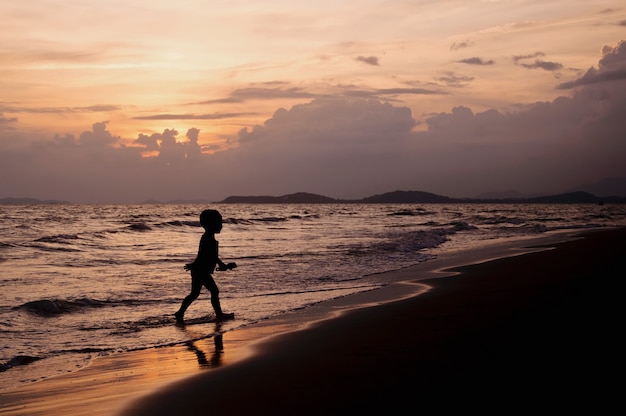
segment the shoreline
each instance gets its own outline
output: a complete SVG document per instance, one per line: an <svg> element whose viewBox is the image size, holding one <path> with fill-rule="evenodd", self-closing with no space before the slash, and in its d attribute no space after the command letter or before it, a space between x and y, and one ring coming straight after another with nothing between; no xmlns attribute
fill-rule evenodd
<svg viewBox="0 0 626 416"><path fill-rule="evenodd" d="M558 252L565 245L596 239L601 242L611 236L623 245L625 229L580 232L584 237L553 244L545 237L536 239L542 248L522 248L528 241L518 242L516 252L509 251L517 244L480 254L473 258L466 253L425 262L409 268L389 273L395 276L394 281L413 281L405 284L396 283L376 291L366 292L312 306L307 311L275 317L251 326L223 333L223 351L212 338L184 345L121 353L99 358L86 368L10 391L0 397L0 414L118 414L126 408L125 414L169 414L167 403L173 400L178 412L186 405L186 414L195 414L207 409L246 413L245 403L269 410L294 411L296 395L291 399L267 402L262 392L271 397L290 395L285 387L303 385L297 389L303 396L338 399L334 396L350 396L350 384L378 371L385 375L375 377L374 385L389 378L396 379L400 376L414 378L426 370L434 381L438 379L432 366L446 355L449 363L445 373L454 372L452 367L465 365L459 357L470 358L467 351L451 361L448 353L437 350L451 337L463 340L462 326L468 324L466 314L453 329L447 324L435 327L434 319L421 319L421 326L432 320L428 329L436 335L421 346L421 353L395 350L402 343L381 341L393 326L393 338L403 338L402 331L411 333L404 315L407 311L423 310L428 304L431 311L448 307L440 296L468 285L462 281L480 278L480 270L497 264L517 268L513 263L521 257L530 259L544 253ZM353 334L352 341L363 338L362 331L379 333L365 337L367 367L373 362L397 362L402 356L403 364L398 367L370 366L365 375L358 371L364 364L346 364L346 356L358 362L361 354L347 353L340 362L335 362L343 350L354 348L345 336ZM319 372L322 368L334 378L345 379L335 394L319 387L323 376L310 369L312 361ZM385 381L377 392L391 400L400 400L406 392L402 383ZM475 316L472 322L475 331L479 323L503 319L474 305L465 305ZM358 403L344 398L343 410L358 409ZM412 382L411 389L432 389L427 384ZM415 278L430 269L429 280ZM228 383L235 383L239 387L228 392ZM293 375L294 362L303 370ZM415 297L418 291L425 290L427 286L434 288ZM265 378L257 370L265 368L268 373ZM272 395L270 385L280 390ZM312 401L310 409L321 409ZM297 403L309 403L302 396ZM381 345L371 351L371 343ZM459 264L475 264L460 268ZM558 250L546 250L555 245ZM445 274L440 271L452 267ZM369 390L361 385L361 392ZM512 298L521 298L517 292ZM445 279L437 277L454 275ZM406 349L410 344L408 335ZM338 318L328 318L340 314Z"/></svg>

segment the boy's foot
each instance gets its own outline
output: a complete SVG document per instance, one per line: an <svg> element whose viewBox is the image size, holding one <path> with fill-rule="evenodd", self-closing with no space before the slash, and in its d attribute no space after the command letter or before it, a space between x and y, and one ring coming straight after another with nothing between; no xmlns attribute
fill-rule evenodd
<svg viewBox="0 0 626 416"><path fill-rule="evenodd" d="M176 312L174 315L176 319L176 323L179 324L184 324L184 322L183 313L179 312Z"/></svg>
<svg viewBox="0 0 626 416"><path fill-rule="evenodd" d="M216 321L221 321L234 319L234 313L222 313L224 314L218 315L216 317Z"/></svg>

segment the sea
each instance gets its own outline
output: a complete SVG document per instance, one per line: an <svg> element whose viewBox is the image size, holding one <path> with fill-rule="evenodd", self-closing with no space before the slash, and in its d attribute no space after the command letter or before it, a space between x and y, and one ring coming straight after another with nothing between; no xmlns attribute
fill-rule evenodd
<svg viewBox="0 0 626 416"><path fill-rule="evenodd" d="M0 392L82 368L98 357L120 352L188 343L198 332L178 331L173 314L190 290L190 275L182 267L195 258L202 232L198 214L207 207L221 211L224 228L218 236L221 260L238 264L236 269L215 273L224 312L235 312L235 319L224 324L222 332L252 325L269 318L357 292L376 290L390 283L383 272L405 268L457 251L558 233L626 226L626 205L565 204L212 204L76 205L70 204L0 205ZM205 289L185 314L190 322L211 322L213 315L209 294ZM212 325L200 337L214 337Z"/></svg>

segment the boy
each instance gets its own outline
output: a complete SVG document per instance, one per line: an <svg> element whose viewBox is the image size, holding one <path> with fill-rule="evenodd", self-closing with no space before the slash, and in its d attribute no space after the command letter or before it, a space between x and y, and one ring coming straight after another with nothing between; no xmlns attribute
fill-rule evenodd
<svg viewBox="0 0 626 416"><path fill-rule="evenodd" d="M222 216L217 210L207 209L200 214L200 223L205 231L201 238L198 253L196 259L191 263L185 265L184 269L191 272L192 283L191 292L182 302L180 309L175 313L176 321L180 324L184 323L184 314L186 310L199 295L203 285L211 292L211 303L214 309L216 316L216 320L232 319L234 314L224 314L221 308L219 297L219 290L212 276L217 263L219 271L229 270L236 267L235 263L224 264L218 257L218 242L215 238L215 234L221 233L222 225Z"/></svg>

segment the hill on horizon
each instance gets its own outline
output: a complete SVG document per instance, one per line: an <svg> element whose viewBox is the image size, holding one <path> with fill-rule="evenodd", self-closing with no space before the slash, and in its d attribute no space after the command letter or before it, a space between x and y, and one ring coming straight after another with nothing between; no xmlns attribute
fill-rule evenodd
<svg viewBox="0 0 626 416"><path fill-rule="evenodd" d="M290 203L307 203L311 204L320 203L435 203L599 203L626 203L626 198L620 197L612 197L602 198L586 192L579 191L562 194L528 198L502 198L498 199L460 198L452 198L421 191L394 191L357 200L341 200L320 195L302 192L280 196L231 196L219 202L224 204L247 203L253 204Z"/></svg>
<svg viewBox="0 0 626 416"><path fill-rule="evenodd" d="M277 196L230 196L219 203L331 203L341 201L339 200L324 196L305 192L300 192L291 194L275 197Z"/></svg>
<svg viewBox="0 0 626 416"><path fill-rule="evenodd" d="M300 192L279 196L230 196L221 201L211 201L203 199L187 200L177 200L164 202L155 200L144 201L143 204L209 204L213 203L232 204L304 204L339 203L439 203L561 203L626 203L626 197L616 196L600 197L588 192L578 191L552 195L529 197L514 196L513 192L487 194L481 198L454 198L421 191L406 191L398 190L391 192L383 193L356 200L343 200L306 192ZM56 200L41 200L34 198L9 198L0 198L0 204L11 205L52 204L71 204L72 202Z"/></svg>

